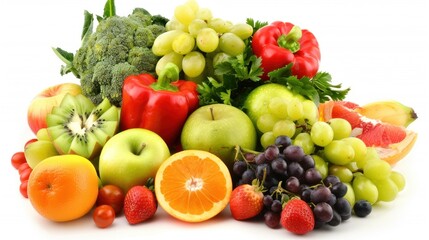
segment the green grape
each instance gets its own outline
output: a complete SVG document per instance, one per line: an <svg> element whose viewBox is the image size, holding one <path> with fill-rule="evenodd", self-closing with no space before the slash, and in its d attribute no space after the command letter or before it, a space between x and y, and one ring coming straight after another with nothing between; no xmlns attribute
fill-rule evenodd
<svg viewBox="0 0 429 240"><path fill-rule="evenodd" d="M188 6L192 9L192 11L196 13L199 9L199 6L197 1L195 0L187 0L184 4Z"/></svg>
<svg viewBox="0 0 429 240"><path fill-rule="evenodd" d="M297 134L295 138L293 140L294 145L298 145L299 146L303 149L305 154L310 154L314 153L315 149L315 146L311 139L310 134L306 132L302 132L298 134ZM288 121L287 119L286 121Z"/></svg>
<svg viewBox="0 0 429 240"><path fill-rule="evenodd" d="M322 121L318 121L313 124L310 132L311 138L314 143L319 146L324 147L331 143L333 139L334 133L332 129L328 123ZM290 105L287 106L290 107Z"/></svg>
<svg viewBox="0 0 429 240"><path fill-rule="evenodd" d="M218 33L224 33L228 32L230 28L232 25L231 23L220 18L213 18L208 21L208 27L213 29L214 30Z"/></svg>
<svg viewBox="0 0 429 240"><path fill-rule="evenodd" d="M393 180L389 178L385 178L387 179L373 181L377 188L378 192L378 201L388 202L393 201L396 197L399 191L397 186Z"/></svg>
<svg viewBox="0 0 429 240"><path fill-rule="evenodd" d="M352 185L354 192L356 201L362 200L366 200L372 204L372 205L376 203L378 200L378 190L375 184L369 179L360 173L359 175L355 175L354 179L353 180Z"/></svg>
<svg viewBox="0 0 429 240"><path fill-rule="evenodd" d="M360 158L356 159L356 162L359 169L363 169L367 162L371 160L376 159L380 160L379 156L376 149L373 147L367 147L367 149L366 153L365 158Z"/></svg>
<svg viewBox="0 0 429 240"><path fill-rule="evenodd" d="M275 140L276 137L274 136L273 132L269 131L264 133L263 133L260 139L260 141L261 145L264 149L273 144L274 144Z"/></svg>
<svg viewBox="0 0 429 240"><path fill-rule="evenodd" d="M152 48L152 52L157 56L163 56L173 51L172 44L173 42L177 37L178 36L184 32L180 30L171 30L173 31L168 31L161 34L156 37L153 44Z"/></svg>
<svg viewBox="0 0 429 240"><path fill-rule="evenodd" d="M168 31L178 30L186 32L186 26L184 25L176 19L172 18L174 19L169 20L166 24L165 27L167 32Z"/></svg>
<svg viewBox="0 0 429 240"><path fill-rule="evenodd" d="M184 73L191 78L196 77L202 74L205 68L205 58L203 54L197 51L192 51L184 56L182 62L182 68Z"/></svg>
<svg viewBox="0 0 429 240"><path fill-rule="evenodd" d="M346 183L350 183L353 179L353 173L351 170L344 166L336 165L330 165L329 168L329 175L334 175L338 177L341 181L342 182Z"/></svg>
<svg viewBox="0 0 429 240"><path fill-rule="evenodd" d="M355 203L355 197L354 190L351 183L344 183L347 187L347 191L345 195L342 197L345 199L349 202L352 208L353 208L353 207Z"/></svg>
<svg viewBox="0 0 429 240"><path fill-rule="evenodd" d="M352 172L353 172L353 173L358 171L361 170L357 167L357 163L354 161L350 162L347 164L343 166L347 168ZM355 156L356 158L356 155Z"/></svg>
<svg viewBox="0 0 429 240"><path fill-rule="evenodd" d="M196 40L197 47L202 51L207 53L215 51L218 47L219 42L219 38L216 31L211 28L202 28L197 35Z"/></svg>
<svg viewBox="0 0 429 240"><path fill-rule="evenodd" d="M398 187L398 191L402 191L405 188L406 182L404 175L398 172L393 170L392 172L391 170L390 178L397 186Z"/></svg>
<svg viewBox="0 0 429 240"><path fill-rule="evenodd" d="M342 139L342 141L344 141L351 145L355 153L354 160L356 162L357 168L362 169L366 162L367 148L366 144L360 139L355 137L347 137Z"/></svg>
<svg viewBox="0 0 429 240"><path fill-rule="evenodd" d="M194 19L188 26L188 29L189 35L190 33L192 37L196 38L198 34L201 30L202 29L207 27L207 23L204 20L200 19L196 18L198 19Z"/></svg>
<svg viewBox="0 0 429 240"><path fill-rule="evenodd" d="M287 110L289 118L294 121L297 120L302 119L304 115L303 105L302 104L301 100L300 100L296 98L292 98L291 100L290 98L288 105Z"/></svg>
<svg viewBox="0 0 429 240"><path fill-rule="evenodd" d="M192 6L188 4L177 5L174 11L174 15L175 19L176 19L184 25L187 26L195 19L196 15L194 10Z"/></svg>
<svg viewBox="0 0 429 240"><path fill-rule="evenodd" d="M276 118L272 115L268 113L262 115L257 119L256 126L259 131L263 133L270 131L272 131L275 124L278 120L277 118Z"/></svg>
<svg viewBox="0 0 429 240"><path fill-rule="evenodd" d="M318 121L319 115L318 107L317 106L313 101L309 100L304 100L302 103L303 111L304 113L303 118L308 120L308 123L311 125Z"/></svg>
<svg viewBox="0 0 429 240"><path fill-rule="evenodd" d="M288 117L287 112L287 107L288 103L287 100L281 97L273 97L273 98L269 100L268 109L269 113L280 119L285 119Z"/></svg>
<svg viewBox="0 0 429 240"><path fill-rule="evenodd" d="M169 53L168 53L159 59L156 65L156 72L158 76L159 76L167 63L173 63L178 67L181 72L182 68L182 65L183 55L177 53L173 51Z"/></svg>
<svg viewBox="0 0 429 240"><path fill-rule="evenodd" d="M324 148L324 153L327 160L333 164L340 165L345 165L353 161L354 157L354 151L352 147L347 143L341 140L334 140Z"/></svg>
<svg viewBox="0 0 429 240"><path fill-rule="evenodd" d="M295 123L289 120L279 120L273 125L272 130L273 133L276 137L279 136L283 135L287 136L291 138L294 136L296 129Z"/></svg>
<svg viewBox="0 0 429 240"><path fill-rule="evenodd" d="M315 167L321 174L323 179L327 177L328 175L328 162L327 162L321 157L317 155L313 154L311 155L313 158L315 163Z"/></svg>
<svg viewBox="0 0 429 240"><path fill-rule="evenodd" d="M175 38L172 43L172 47L173 51L179 54L185 55L192 51L194 49L195 45L195 39L189 33L185 33L185 32Z"/></svg>
<svg viewBox="0 0 429 240"><path fill-rule="evenodd" d="M352 129L350 123L346 120L342 118L332 118L328 122L333 130L334 134L334 138L333 139L337 140L349 137L351 133Z"/></svg>
<svg viewBox="0 0 429 240"><path fill-rule="evenodd" d="M363 169L363 171L364 175L368 178L372 180L383 180L389 178L391 172L391 168L390 164L383 160L379 159L368 160Z"/></svg>
<svg viewBox="0 0 429 240"><path fill-rule="evenodd" d="M253 32L253 27L250 25L246 23L238 23L233 25L232 25L229 30L229 32L234 34L241 38L243 40L244 40L252 36Z"/></svg>
<svg viewBox="0 0 429 240"><path fill-rule="evenodd" d="M223 34L222 35L219 39L219 46L220 50L232 56L236 56L242 53L244 53L243 52L245 48L245 44L243 40L236 35L228 32Z"/></svg>
<svg viewBox="0 0 429 240"><path fill-rule="evenodd" d="M206 22L206 23L210 21L212 18L213 17L212 14L211 10L208 8L199 8L196 14L196 18L199 19L200 19Z"/></svg>

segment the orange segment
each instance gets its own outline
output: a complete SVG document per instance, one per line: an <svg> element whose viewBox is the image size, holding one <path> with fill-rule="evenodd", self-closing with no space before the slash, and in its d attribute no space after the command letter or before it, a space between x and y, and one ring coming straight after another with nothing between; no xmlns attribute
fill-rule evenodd
<svg viewBox="0 0 429 240"><path fill-rule="evenodd" d="M207 220L215 216L223 210L227 205L229 201L232 189L232 179L227 167L222 160L213 154L206 151L196 150L185 150L174 154L164 161L158 170L155 179L155 192L159 204L167 213L176 218L188 222L199 222Z"/></svg>
<svg viewBox="0 0 429 240"><path fill-rule="evenodd" d="M410 152L414 145L417 139L417 133L410 131L406 131L407 133L405 139L398 143L390 144L387 148L377 147L376 148L377 151L381 159L386 160L389 164L393 165L394 164L403 158Z"/></svg>

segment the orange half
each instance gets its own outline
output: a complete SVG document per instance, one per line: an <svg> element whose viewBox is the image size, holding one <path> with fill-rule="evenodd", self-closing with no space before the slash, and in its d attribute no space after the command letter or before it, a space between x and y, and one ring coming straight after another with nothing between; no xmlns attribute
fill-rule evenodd
<svg viewBox="0 0 429 240"><path fill-rule="evenodd" d="M228 205L232 189L232 180L228 168L220 158L210 152L199 150L183 150L172 155L162 163L157 172L154 186L157 199L160 206L170 215L180 220L187 222L201 222L209 219L220 213Z"/></svg>

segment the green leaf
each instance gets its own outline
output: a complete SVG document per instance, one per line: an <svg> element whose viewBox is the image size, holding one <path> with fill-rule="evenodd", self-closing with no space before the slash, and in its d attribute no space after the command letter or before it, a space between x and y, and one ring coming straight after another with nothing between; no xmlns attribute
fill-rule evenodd
<svg viewBox="0 0 429 240"><path fill-rule="evenodd" d="M81 37L82 42L85 42L88 37L92 34L93 30L93 21L94 19L93 14L92 14L85 10L84 13L84 23L82 32Z"/></svg>
<svg viewBox="0 0 429 240"><path fill-rule="evenodd" d="M71 64L72 60L73 62L74 55L73 53L66 51L58 47L56 48L52 48L52 49L57 56L66 64Z"/></svg>
<svg viewBox="0 0 429 240"><path fill-rule="evenodd" d="M116 12L114 0L107 0L107 1L104 7L104 11L103 18L105 19L109 17L117 15L116 14Z"/></svg>

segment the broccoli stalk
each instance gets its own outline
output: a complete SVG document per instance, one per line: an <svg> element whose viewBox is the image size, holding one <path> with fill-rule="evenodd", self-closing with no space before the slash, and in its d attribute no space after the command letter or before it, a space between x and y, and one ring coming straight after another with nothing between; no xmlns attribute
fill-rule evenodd
<svg viewBox="0 0 429 240"><path fill-rule="evenodd" d="M98 24L94 31L93 27L94 23L94 15L85 10L85 16L83 29L81 37L81 46L74 54L66 51L60 48L53 48L54 52L65 64L61 68L61 75L72 73L80 80L83 94L90 98L95 104L99 104L104 98L108 98L112 104L120 107L122 103L122 87L124 79L130 75L144 73L156 74L155 69L159 57L152 53L151 48L156 37L166 31L165 26L168 19L158 15L152 15L146 10L142 8L136 8L129 16L116 16L115 11L114 0L107 0L104 10L103 17L97 16Z"/></svg>

